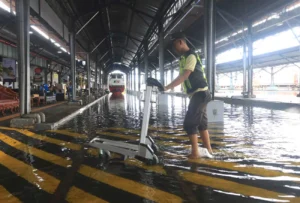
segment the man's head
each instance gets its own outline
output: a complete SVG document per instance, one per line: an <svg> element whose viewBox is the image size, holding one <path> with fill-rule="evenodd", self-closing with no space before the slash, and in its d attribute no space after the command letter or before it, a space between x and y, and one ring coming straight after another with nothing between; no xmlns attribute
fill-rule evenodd
<svg viewBox="0 0 300 203"><path fill-rule="evenodd" d="M175 33L171 35L171 38L174 50L179 54L181 55L182 54L189 50L189 48L186 42L185 36L184 33L180 32L176 33Z"/></svg>

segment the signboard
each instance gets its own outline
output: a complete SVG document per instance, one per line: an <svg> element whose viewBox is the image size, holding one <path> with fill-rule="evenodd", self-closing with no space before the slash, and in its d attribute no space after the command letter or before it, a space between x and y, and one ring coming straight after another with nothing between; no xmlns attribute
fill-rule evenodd
<svg viewBox="0 0 300 203"><path fill-rule="evenodd" d="M3 73L2 71L3 82L16 82L16 61L13 59L7 58L3 58L2 67L3 65Z"/></svg>
<svg viewBox="0 0 300 203"><path fill-rule="evenodd" d="M34 70L33 82L38 83L42 83L43 81L42 68L38 67L37 66Z"/></svg>

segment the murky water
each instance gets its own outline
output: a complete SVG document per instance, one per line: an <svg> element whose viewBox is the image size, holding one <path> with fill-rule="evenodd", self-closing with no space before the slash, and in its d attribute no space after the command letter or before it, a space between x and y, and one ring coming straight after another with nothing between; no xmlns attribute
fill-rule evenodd
<svg viewBox="0 0 300 203"><path fill-rule="evenodd" d="M190 160L185 157L190 151L188 138L182 128L182 124L189 100L181 97L168 96L166 104L158 102L154 95L151 105L149 132L155 140L160 149L159 158L161 163L152 167L138 160L134 159L123 160L121 156L113 154L110 160L100 159L98 150L90 147L86 144L96 136L116 140L121 140L136 143L139 137L143 114L144 102L140 98L130 95L122 95L118 97L107 97L107 101L96 105L75 118L57 131L35 132L31 130L23 130L0 127L0 167L1 171L0 188L0 202L151 202L249 202L300 202L300 149L299 145L300 125L300 114L254 107L238 106L225 104L224 123L214 124L209 125L212 146L215 154L215 159L206 159Z"/></svg>
<svg viewBox="0 0 300 203"><path fill-rule="evenodd" d="M119 175L165 191L178 196L187 202L296 202L300 202L300 149L299 145L300 115L277 110L270 110L262 108L229 105L225 104L224 124L210 124L210 131L212 143L215 153L215 159L211 160L204 159L193 161L184 157L189 153L189 143L181 127L188 103L188 99L172 96L168 96L169 106L158 105L157 101L153 100L151 111L150 126L150 131L160 147L162 152L160 156L161 164L159 165L165 171L165 175L160 174L156 171L149 169L141 171L141 167L135 167L129 164L121 167L116 163L105 166L107 172ZM130 95L122 95L118 97L110 97L105 105L94 107L89 111L70 122L63 128L88 135L90 139L96 136L114 139L118 139L118 135L139 135L142 119L143 102L138 97ZM98 162L94 160L94 165L100 167Z"/></svg>

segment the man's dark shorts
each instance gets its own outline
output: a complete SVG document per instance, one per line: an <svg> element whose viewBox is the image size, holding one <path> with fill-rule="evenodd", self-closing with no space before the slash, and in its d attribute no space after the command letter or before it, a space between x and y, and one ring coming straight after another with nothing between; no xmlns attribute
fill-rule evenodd
<svg viewBox="0 0 300 203"><path fill-rule="evenodd" d="M198 134L199 131L202 131L207 130L207 115L206 111L207 103L211 100L211 96L209 91L202 91L194 94L191 99L188 108L188 110L185 117L184 124L184 129L187 133L189 135L194 134Z"/></svg>

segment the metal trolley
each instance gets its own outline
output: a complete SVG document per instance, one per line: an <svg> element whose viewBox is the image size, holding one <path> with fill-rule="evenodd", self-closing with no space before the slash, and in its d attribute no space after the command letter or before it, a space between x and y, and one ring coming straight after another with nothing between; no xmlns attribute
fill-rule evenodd
<svg viewBox="0 0 300 203"><path fill-rule="evenodd" d="M156 79L152 78L147 78L147 85L145 97L145 102L144 106L143 119L141 132L139 142L138 144L134 144L128 143L121 141L115 141L107 139L96 137L90 141L89 145L97 148L103 152L108 156L110 156L110 152L113 152L124 155L125 159L134 157L138 159L142 160L149 164L156 164L159 162L158 158L155 153L158 151L158 148L154 141L148 134L148 128L150 116L151 100L152 92L154 87L157 87L159 91L164 91L164 87Z"/></svg>

